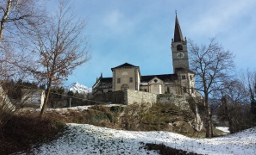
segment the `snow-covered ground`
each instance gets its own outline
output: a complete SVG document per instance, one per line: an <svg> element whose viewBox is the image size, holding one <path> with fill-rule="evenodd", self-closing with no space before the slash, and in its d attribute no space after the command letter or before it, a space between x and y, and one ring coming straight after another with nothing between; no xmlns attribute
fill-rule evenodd
<svg viewBox="0 0 256 155"><path fill-rule="evenodd" d="M114 155L118 154L127 155L152 155L159 154L155 151L149 151L144 148L144 143L162 143L166 145L174 148L181 149L186 151L212 155L256 155L256 128L246 130L242 132L235 134L217 138L208 139L202 138L204 139L189 138L182 135L169 132L148 132L128 131L118 130L84 124L75 124L68 124L68 130L59 138L49 144L45 144L38 148L33 150L33 154L39 154L43 155L47 154L62 155L93 155L91 154Z"/></svg>
<svg viewBox="0 0 256 155"><path fill-rule="evenodd" d="M217 129L222 131L226 133L230 133L229 128L227 127L216 127Z"/></svg>

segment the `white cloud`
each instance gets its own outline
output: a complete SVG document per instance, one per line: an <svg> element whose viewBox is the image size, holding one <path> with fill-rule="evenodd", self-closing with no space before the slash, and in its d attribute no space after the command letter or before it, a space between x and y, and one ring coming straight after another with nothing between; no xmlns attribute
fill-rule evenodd
<svg viewBox="0 0 256 155"><path fill-rule="evenodd" d="M246 14L256 5L256 1L252 0L248 0L230 1L226 1L220 0L222 1L214 1L214 3L211 3L205 6L204 11L204 13L199 16L199 20L195 21L196 22L192 25L191 30L195 33L200 33L199 35L205 34L210 35L215 35L221 31L225 31L229 29L231 25L232 26L236 25L235 21L240 18L245 14Z"/></svg>
<svg viewBox="0 0 256 155"><path fill-rule="evenodd" d="M105 15L105 17L103 19L103 24L107 29L108 31L112 31L112 33L117 34L124 33L128 31L131 31L133 27L134 23L126 16L121 12L118 10L114 10Z"/></svg>
<svg viewBox="0 0 256 155"><path fill-rule="evenodd" d="M121 21L123 17L123 15L117 10L115 10L106 15L104 20L103 21L104 25L111 28L115 28L119 26Z"/></svg>

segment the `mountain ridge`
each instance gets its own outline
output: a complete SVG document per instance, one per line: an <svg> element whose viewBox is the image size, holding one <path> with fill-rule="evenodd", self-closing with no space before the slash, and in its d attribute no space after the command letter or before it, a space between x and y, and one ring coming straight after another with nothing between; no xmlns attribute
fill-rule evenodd
<svg viewBox="0 0 256 155"><path fill-rule="evenodd" d="M77 93L76 92L80 94L87 94L92 92L92 88L90 88L77 82L72 83L69 87L68 85L66 89L68 91L72 91L73 93Z"/></svg>

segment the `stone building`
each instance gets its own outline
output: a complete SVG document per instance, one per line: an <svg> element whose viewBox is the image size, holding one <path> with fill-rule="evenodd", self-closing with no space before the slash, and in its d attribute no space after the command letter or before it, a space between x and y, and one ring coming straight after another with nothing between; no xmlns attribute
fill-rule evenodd
<svg viewBox="0 0 256 155"><path fill-rule="evenodd" d="M128 89L140 91L147 92L155 94L174 94L181 95L188 94L195 95L195 84L194 73L189 70L189 60L187 46L187 40L183 38L182 32L179 23L177 15L176 15L174 32L174 36L172 40L171 47L172 52L173 68L174 74L145 75L141 75L139 66L137 66L127 63L122 64L111 69L112 73L112 77L104 77L101 75L96 81L92 88L92 94L100 94L108 92L123 90Z"/></svg>

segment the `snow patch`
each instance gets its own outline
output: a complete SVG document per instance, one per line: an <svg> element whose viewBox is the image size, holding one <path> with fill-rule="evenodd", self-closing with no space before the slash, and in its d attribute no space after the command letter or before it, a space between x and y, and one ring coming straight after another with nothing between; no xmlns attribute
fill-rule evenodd
<svg viewBox="0 0 256 155"><path fill-rule="evenodd" d="M227 127L216 127L217 129L222 131L226 133L230 133L229 128Z"/></svg>

